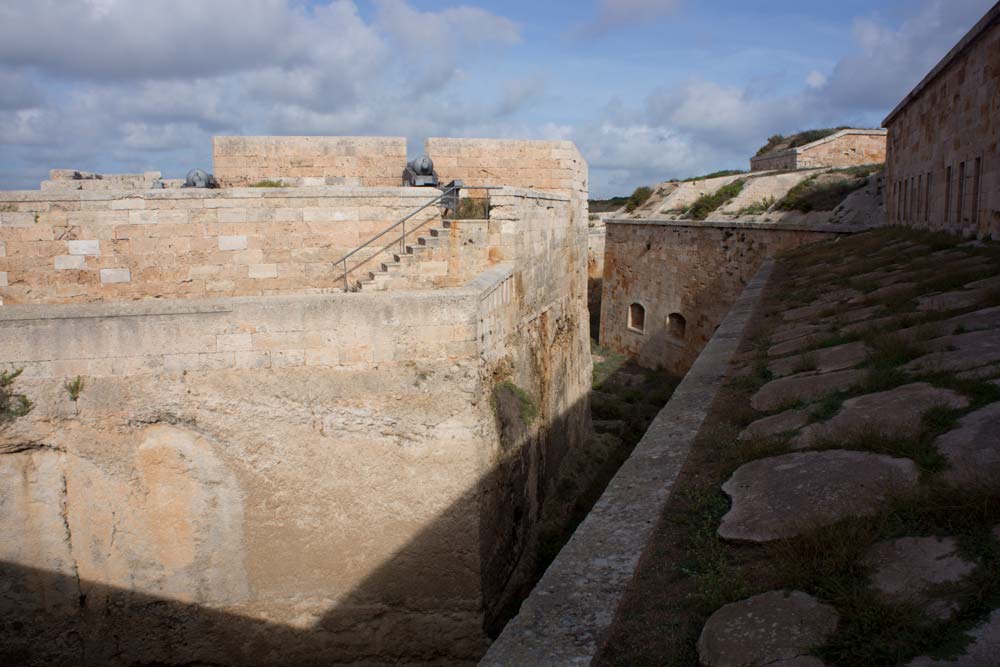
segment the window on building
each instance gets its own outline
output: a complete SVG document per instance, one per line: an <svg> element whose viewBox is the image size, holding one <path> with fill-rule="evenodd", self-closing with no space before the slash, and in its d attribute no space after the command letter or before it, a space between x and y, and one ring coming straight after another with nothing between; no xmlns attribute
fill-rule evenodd
<svg viewBox="0 0 1000 667"><path fill-rule="evenodd" d="M946 182L944 208L944 220L946 223L950 221L950 216L952 193L952 167L948 166L946 169Z"/></svg>
<svg viewBox="0 0 1000 667"><path fill-rule="evenodd" d="M932 173L928 172L925 178L924 201L924 218L925 222L929 221L929 213L930 201L931 185Z"/></svg>
<svg viewBox="0 0 1000 667"><path fill-rule="evenodd" d="M965 161L959 163L959 165L957 199L957 216L956 221L961 224L963 221L965 189Z"/></svg>
<svg viewBox="0 0 1000 667"><path fill-rule="evenodd" d="M672 338L680 341L685 339L686 329L686 320L680 313L673 313L668 316L667 323L667 333Z"/></svg>
<svg viewBox="0 0 1000 667"><path fill-rule="evenodd" d="M629 306L627 323L628 329L638 333L644 333L645 307L638 303L634 303Z"/></svg>
<svg viewBox="0 0 1000 667"><path fill-rule="evenodd" d="M923 174L920 174L917 178L916 182L917 186L915 196L915 200L916 204L915 209L915 217L919 219L922 217L922 211L921 207L922 205L921 196L923 192Z"/></svg>
<svg viewBox="0 0 1000 667"><path fill-rule="evenodd" d="M971 205L972 211L972 221L973 225L978 225L979 219L980 196L981 180L981 158L977 157L974 164L973 181L973 193Z"/></svg>

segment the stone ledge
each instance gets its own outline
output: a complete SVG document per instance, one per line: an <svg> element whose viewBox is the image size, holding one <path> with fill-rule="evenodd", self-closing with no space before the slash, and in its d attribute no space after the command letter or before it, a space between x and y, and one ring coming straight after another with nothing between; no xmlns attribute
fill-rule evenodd
<svg viewBox="0 0 1000 667"><path fill-rule="evenodd" d="M92 191L82 190L61 190L57 191L23 190L0 191L0 201L13 202L46 202L71 200L90 201L104 201L126 199L156 200L219 199L299 198L401 197L430 200L443 192L436 188L394 187L378 186L367 187L361 186L316 186L294 187L237 187L213 189L185 188L147 190L125 189Z"/></svg>
<svg viewBox="0 0 1000 667"><path fill-rule="evenodd" d="M605 220L606 224L637 225L676 227L765 230L782 231L801 231L852 234L871 230L880 227L876 225L843 225L827 223L821 224L786 224L778 222L730 221L696 221L665 219L625 219L613 218Z"/></svg>
<svg viewBox="0 0 1000 667"><path fill-rule="evenodd" d="M729 365L743 337L748 322L758 306L774 265L773 260L767 260L746 288L678 388L596 504L495 643L479 664L487 666L524 665L589 665L597 653L633 577L641 555L661 515L669 494L708 412L726 376Z"/></svg>

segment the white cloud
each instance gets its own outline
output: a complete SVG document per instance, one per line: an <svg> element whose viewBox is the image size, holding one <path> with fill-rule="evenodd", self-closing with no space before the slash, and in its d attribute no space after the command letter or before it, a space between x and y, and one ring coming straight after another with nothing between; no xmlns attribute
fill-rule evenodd
<svg viewBox="0 0 1000 667"><path fill-rule="evenodd" d="M810 88L815 89L821 88L826 84L828 79L826 75L816 70L810 71L805 80L806 85Z"/></svg>

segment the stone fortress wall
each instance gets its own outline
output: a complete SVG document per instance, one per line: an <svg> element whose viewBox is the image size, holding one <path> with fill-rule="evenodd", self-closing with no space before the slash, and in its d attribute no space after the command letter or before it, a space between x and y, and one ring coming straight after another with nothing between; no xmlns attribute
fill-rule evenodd
<svg viewBox="0 0 1000 667"><path fill-rule="evenodd" d="M399 137L234 136L225 137L213 137L213 173L222 187L246 186L269 180L295 185L338 185L376 187L392 187L400 185L407 158L406 138Z"/></svg>
<svg viewBox="0 0 1000 667"><path fill-rule="evenodd" d="M837 132L823 139L793 149L751 158L751 171L761 171L820 168L825 167L839 168L884 163L886 158L886 131L877 129L845 129Z"/></svg>
<svg viewBox="0 0 1000 667"><path fill-rule="evenodd" d="M24 368L16 386L36 403L33 411L0 433L0 488L11 511L0 518L5 531L21 538L0 544L5 587L0 595L0 620L5 624L32 612L33 625L0 641L0 655L20 655L24 664L122 661L128 663L289 664L476 660L531 569L539 514L564 452L589 434L590 357L586 321L586 221L563 192L509 188L495 193L476 260L463 269L480 275L459 286L338 294L307 274L283 291L266 289L273 275L241 278L226 297L183 291L193 266L227 266L222 253L244 253L247 268L313 239L358 238L364 225L387 227L412 200L405 188L327 186L94 193L5 193L3 258L15 279L0 312L0 368ZM114 245L138 239L186 270L154 281L137 267L127 292L99 280L104 262L147 255ZM81 285L25 289L21 281L51 270L57 257L82 258ZM533 422L497 409L497 391L506 381L526 392L539 413ZM75 401L66 386L78 376L85 384ZM267 247L294 233L304 234L287 248ZM316 229L304 217L316 209ZM437 191L421 189L422 203Z"/></svg>
<svg viewBox="0 0 1000 667"><path fill-rule="evenodd" d="M681 374L687 372L746 285L766 259L781 251L858 229L836 225L784 226L764 223L691 222L658 220L608 220L600 325L600 345L634 357L644 366L664 369Z"/></svg>
<svg viewBox="0 0 1000 667"><path fill-rule="evenodd" d="M965 36L883 122L889 133L888 157L886 174L888 219L890 223L922 228L947 230L970 236L1000 238L1000 62L1000 5L997 5Z"/></svg>
<svg viewBox="0 0 1000 667"><path fill-rule="evenodd" d="M51 303L144 298L191 298L313 293L342 287L342 271L332 263L437 194L436 189L412 188L304 187L274 188L175 189L126 191L28 191L0 192L0 299L6 303ZM413 224L439 224L441 211L433 206L414 218ZM352 262L377 254L378 246L360 253Z"/></svg>

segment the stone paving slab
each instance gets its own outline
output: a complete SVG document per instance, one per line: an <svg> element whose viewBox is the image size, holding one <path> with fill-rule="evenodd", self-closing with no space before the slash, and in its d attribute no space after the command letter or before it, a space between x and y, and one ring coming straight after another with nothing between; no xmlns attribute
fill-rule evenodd
<svg viewBox="0 0 1000 667"><path fill-rule="evenodd" d="M965 416L959 421L956 428L942 435L936 440L935 445L950 464L950 468L942 473L942 478L952 483L968 485L972 484L996 482L1000 479L1000 402L988 405Z"/></svg>
<svg viewBox="0 0 1000 667"><path fill-rule="evenodd" d="M772 345L768 350L768 356L772 358L782 357L800 352L814 347L822 340L820 336L812 335L805 335Z"/></svg>
<svg viewBox="0 0 1000 667"><path fill-rule="evenodd" d="M794 453L758 460L741 466L723 486L723 490L732 500L732 507L722 520L718 533L722 539L757 543L793 537L852 516L863 516L876 513L890 495L909 491L915 487L918 475L916 465L910 460L863 452L840 450Z"/></svg>
<svg viewBox="0 0 1000 667"><path fill-rule="evenodd" d="M865 303L870 303L892 298L899 295L912 291L918 284L914 282L898 282L893 284L885 285L866 294L862 294L849 301L853 305L857 305Z"/></svg>
<svg viewBox="0 0 1000 667"><path fill-rule="evenodd" d="M933 386L927 383L914 383L885 391L856 397L846 400L838 413L828 421L812 424L803 429L793 441L793 448L811 447L820 442L833 442L860 433L873 431L890 436L911 437L918 436L922 429L921 418L924 413L935 407L964 408L969 405L968 399L954 391Z"/></svg>
<svg viewBox="0 0 1000 667"><path fill-rule="evenodd" d="M790 431L794 431L808 424L810 420L810 415L806 410L790 410L755 421L745 428L738 437L739 441L744 441L756 438L764 438L776 436Z"/></svg>
<svg viewBox="0 0 1000 667"><path fill-rule="evenodd" d="M973 639L963 656L950 660L938 660L928 657L920 657L909 663L909 667L995 667L1000 664L1000 610L994 610L986 622L968 633Z"/></svg>
<svg viewBox="0 0 1000 667"><path fill-rule="evenodd" d="M958 608L958 604L952 600L934 595L934 589L942 584L957 583L974 571L976 565L964 559L958 554L957 543L954 538L918 537L907 537L875 544L868 552L862 562L873 570L871 577L872 586L886 603L912 603L921 606L929 616L941 619L950 618Z"/></svg>
<svg viewBox="0 0 1000 667"><path fill-rule="evenodd" d="M818 319L822 314L830 308L830 304L824 303L812 304L788 310L781 315L786 322L794 322L809 319Z"/></svg>
<svg viewBox="0 0 1000 667"><path fill-rule="evenodd" d="M919 298L917 307L919 311L928 312L946 311L972 307L978 305L984 304L996 290L996 288L981 288L977 289L963 289L940 293L932 294Z"/></svg>
<svg viewBox="0 0 1000 667"><path fill-rule="evenodd" d="M807 402L814 401L828 395L860 384L866 376L866 371L853 369L823 374L805 373L770 381L754 394L751 400L752 409L762 412L774 410L796 400Z"/></svg>
<svg viewBox="0 0 1000 667"><path fill-rule="evenodd" d="M821 335L826 332L830 332L830 327L816 324L792 324L778 328L770 337L771 343L781 343L806 336L815 335Z"/></svg>
<svg viewBox="0 0 1000 667"><path fill-rule="evenodd" d="M855 367L866 359L869 351L865 343L858 341L850 343L814 350L802 354L771 361L769 365L769 369L775 377L784 377L795 373L800 369L811 364L815 367L806 369L815 372L826 373Z"/></svg>
<svg viewBox="0 0 1000 667"><path fill-rule="evenodd" d="M926 342L926 348L940 350L918 358L902 366L903 371L911 373L938 371L962 371L1000 361L1000 333L994 330L987 330L946 336Z"/></svg>
<svg viewBox="0 0 1000 667"><path fill-rule="evenodd" d="M772 591L724 606L715 612L706 622L698 642L698 650L701 663L707 667L743 667L781 664L806 666L824 664L808 655L809 651L825 643L836 629L839 618L834 608L805 593L797 591Z"/></svg>
<svg viewBox="0 0 1000 667"><path fill-rule="evenodd" d="M837 314L823 319L822 322L838 325L844 325L873 319L881 313L884 308L880 305L874 305L842 312Z"/></svg>

